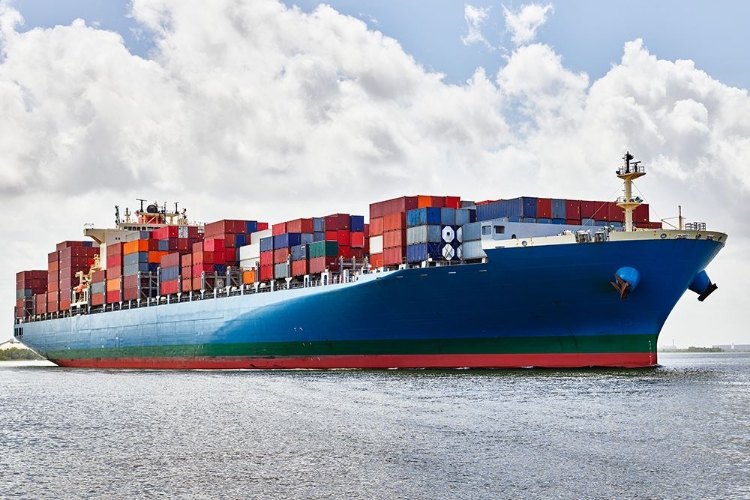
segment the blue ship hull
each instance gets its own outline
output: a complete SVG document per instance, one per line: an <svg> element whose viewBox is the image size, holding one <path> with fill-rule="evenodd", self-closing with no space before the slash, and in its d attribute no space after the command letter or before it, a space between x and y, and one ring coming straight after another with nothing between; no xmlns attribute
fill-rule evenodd
<svg viewBox="0 0 750 500"><path fill-rule="evenodd" d="M405 269L364 275L349 283L204 299L16 324L16 336L43 356L63 366L153 368L425 368L559 366L652 366L657 363L656 346L659 332L675 304L724 245L723 241L668 237L579 244L558 244L488 249L485 263ZM639 286L623 300L612 284L616 271L625 266L639 271Z"/></svg>

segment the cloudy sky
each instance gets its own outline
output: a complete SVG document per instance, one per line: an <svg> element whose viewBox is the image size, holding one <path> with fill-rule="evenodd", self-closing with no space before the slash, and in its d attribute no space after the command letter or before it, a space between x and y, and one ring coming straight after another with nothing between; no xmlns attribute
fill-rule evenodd
<svg viewBox="0 0 750 500"><path fill-rule="evenodd" d="M682 346L750 342L750 301L745 292L750 275L750 226L747 221L750 196L750 71L744 47L750 46L750 35L741 23L750 17L750 2L715 2L710 9L697 1L630 2L620 7L580 1L538 4L452 1L416 2L335 0L330 3L220 0L135 0L128 2L0 0L0 203L5 269L0 275L0 303L10 320L17 269L44 268L56 241L81 238L83 224L112 225L115 205L134 207L136 197L180 203L193 219L246 218L272 221L337 212L366 213L370 202L406 194L448 194L470 199L508 198L522 195L588 199L615 199L621 186L613 173L626 148L644 162L650 174L638 182L639 193L652 205L652 220L675 217L679 204L688 220L730 233L728 245L707 270L720 289L703 304L688 291L663 329L661 343Z"/></svg>

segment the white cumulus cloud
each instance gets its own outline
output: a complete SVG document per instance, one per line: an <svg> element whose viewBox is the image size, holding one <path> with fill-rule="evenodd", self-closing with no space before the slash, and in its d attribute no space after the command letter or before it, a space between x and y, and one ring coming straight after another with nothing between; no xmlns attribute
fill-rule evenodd
<svg viewBox="0 0 750 500"><path fill-rule="evenodd" d="M483 8L479 7L476 7L466 4L464 11L464 17L467 24L468 31L466 35L460 38L465 46L476 43L482 43L488 48L492 49L492 46L484 36L482 32L482 27L488 18L489 16L490 7Z"/></svg>
<svg viewBox="0 0 750 500"><path fill-rule="evenodd" d="M513 42L518 46L532 42L536 37L537 32L542 25L546 22L549 15L553 13L554 9L552 4L548 4L543 6L538 4L528 4L516 9L510 9L503 6L506 25L511 34Z"/></svg>

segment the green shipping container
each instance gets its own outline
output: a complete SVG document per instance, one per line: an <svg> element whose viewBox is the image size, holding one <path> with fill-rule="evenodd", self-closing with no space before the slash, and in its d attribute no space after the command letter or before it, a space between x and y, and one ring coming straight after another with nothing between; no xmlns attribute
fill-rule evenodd
<svg viewBox="0 0 750 500"><path fill-rule="evenodd" d="M338 256L338 242L334 241L317 241L319 242L314 242L309 245L309 258L325 257L330 256Z"/></svg>

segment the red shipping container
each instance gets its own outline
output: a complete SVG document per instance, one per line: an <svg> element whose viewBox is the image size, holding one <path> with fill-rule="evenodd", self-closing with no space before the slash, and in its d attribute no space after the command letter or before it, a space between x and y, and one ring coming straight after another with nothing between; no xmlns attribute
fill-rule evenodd
<svg viewBox="0 0 750 500"><path fill-rule="evenodd" d="M35 297L35 314L45 314L47 311L47 303L46 298L44 294L36 294Z"/></svg>
<svg viewBox="0 0 750 500"><path fill-rule="evenodd" d="M383 233L399 229L406 229L406 213L402 212L392 213L384 216L383 221Z"/></svg>
<svg viewBox="0 0 750 500"><path fill-rule="evenodd" d="M203 241L203 250L207 252L214 252L223 251L225 247L224 243L224 239L216 238L210 238L212 239L207 239Z"/></svg>
<svg viewBox="0 0 750 500"><path fill-rule="evenodd" d="M170 253L161 257L160 264L160 268L179 267L181 264L181 255L178 253Z"/></svg>
<svg viewBox="0 0 750 500"><path fill-rule="evenodd" d="M384 257L382 253L378 253L380 254L374 254L370 255L370 257L369 261L371 266L377 268L383 267L384 265Z"/></svg>
<svg viewBox="0 0 750 500"><path fill-rule="evenodd" d="M273 263L275 264L286 263L287 259L290 254L290 248L281 248L273 251Z"/></svg>
<svg viewBox="0 0 750 500"><path fill-rule="evenodd" d="M327 268L330 271L334 272L338 270L338 264L339 262L338 257L328 256L326 257L321 257L313 258L309 260L309 273L314 274L325 272Z"/></svg>
<svg viewBox="0 0 750 500"><path fill-rule="evenodd" d="M404 247L405 243L405 230L397 230L395 231L388 231L384 233L383 238L383 245L384 249L387 248Z"/></svg>
<svg viewBox="0 0 750 500"><path fill-rule="evenodd" d="M649 222L650 218L649 209L649 204L643 204L633 209L633 222Z"/></svg>
<svg viewBox="0 0 750 500"><path fill-rule="evenodd" d="M581 225L581 220L579 219L566 219L565 222L565 224L570 225Z"/></svg>
<svg viewBox="0 0 750 500"><path fill-rule="evenodd" d="M124 301L137 300L139 297L139 292L137 288L130 288L132 289L125 288L122 295Z"/></svg>
<svg viewBox="0 0 750 500"><path fill-rule="evenodd" d="M192 248L192 252L195 253L202 252L203 250L203 241L197 241L193 243Z"/></svg>
<svg viewBox="0 0 750 500"><path fill-rule="evenodd" d="M303 276L309 274L308 269L308 261L304 260L297 261L293 261L291 264L291 272L292 276Z"/></svg>
<svg viewBox="0 0 750 500"><path fill-rule="evenodd" d="M274 259L274 251L270 250L269 251L265 251L260 253L260 265L263 266L269 266L273 267ZM273 270L272 273L273 275Z"/></svg>
<svg viewBox="0 0 750 500"><path fill-rule="evenodd" d="M361 232L352 232L350 235L350 246L354 248L364 248L365 244L365 233Z"/></svg>
<svg viewBox="0 0 750 500"><path fill-rule="evenodd" d="M59 311L66 311L70 309L70 303L71 303L70 299L60 299L59 301L59 305L58 307Z"/></svg>
<svg viewBox="0 0 750 500"><path fill-rule="evenodd" d="M537 198L537 213L536 218L552 218L552 198Z"/></svg>
<svg viewBox="0 0 750 500"><path fill-rule="evenodd" d="M223 252L221 253L206 251L201 252L194 252L192 255L193 265L207 264L211 265L216 264L221 264L224 262L218 262L218 260L223 260ZM217 258L221 254L221 259Z"/></svg>
<svg viewBox="0 0 750 500"><path fill-rule="evenodd" d="M260 270L260 281L265 281L272 280L274 276L274 266L272 265L261 265Z"/></svg>
<svg viewBox="0 0 750 500"><path fill-rule="evenodd" d="M115 290L117 291L107 291L106 294L106 301L108 304L117 303L121 301L121 295L119 290Z"/></svg>
<svg viewBox="0 0 750 500"><path fill-rule="evenodd" d="M338 214L333 214L325 216L325 227L326 231L341 230L348 230L350 223L350 214Z"/></svg>
<svg viewBox="0 0 750 500"><path fill-rule="evenodd" d="M56 246L56 250L60 251L61 250L65 248L74 247L74 246L83 247L84 242L82 241L65 241L58 243Z"/></svg>
<svg viewBox="0 0 750 500"><path fill-rule="evenodd" d="M165 295L174 294L178 293L178 288L179 280L171 280L169 281L164 281L160 283L161 289L161 295Z"/></svg>
<svg viewBox="0 0 750 500"><path fill-rule="evenodd" d="M375 236L382 235L384 231L384 221L382 217L378 217L370 220L370 235Z"/></svg>
<svg viewBox="0 0 750 500"><path fill-rule="evenodd" d="M48 263L56 262L59 261L59 251L55 251L48 254Z"/></svg>
<svg viewBox="0 0 750 500"><path fill-rule="evenodd" d="M364 224L364 234L365 238L369 238L370 234L370 224Z"/></svg>
<svg viewBox="0 0 750 500"><path fill-rule="evenodd" d="M565 218L569 220L580 220L581 216L581 200L566 200L565 213Z"/></svg>
<svg viewBox="0 0 750 500"><path fill-rule="evenodd" d="M117 277L122 276L123 272L122 271L122 266L111 266L113 267L107 269L108 273L109 279L112 279Z"/></svg>
<svg viewBox="0 0 750 500"><path fill-rule="evenodd" d="M343 245L345 246L349 246L351 241L350 232L347 230L338 230L336 240L339 244L339 246Z"/></svg>
<svg viewBox="0 0 750 500"><path fill-rule="evenodd" d="M365 253L365 249L363 248L356 248L350 247L350 252L352 257L356 258L358 260L362 260L364 257Z"/></svg>
<svg viewBox="0 0 750 500"><path fill-rule="evenodd" d="M115 255L111 256L108 256L106 260L106 264L107 268L109 268L117 266L122 266L123 260L123 255Z"/></svg>
<svg viewBox="0 0 750 500"><path fill-rule="evenodd" d="M192 249L193 242L189 239L182 238L177 240L174 249L170 245L170 250L176 250L181 253L190 252Z"/></svg>
<svg viewBox="0 0 750 500"><path fill-rule="evenodd" d="M594 215L596 211L596 202L592 201L582 200L580 203L580 217L583 221L583 219L590 219L594 218Z"/></svg>
<svg viewBox="0 0 750 500"><path fill-rule="evenodd" d="M445 197L443 196L432 196L432 199L433 207L444 208L445 206Z"/></svg>
<svg viewBox="0 0 750 500"><path fill-rule="evenodd" d="M339 250L338 248L339 256L340 256L346 259L350 259L352 256L352 252L351 247L347 246L339 245Z"/></svg>
<svg viewBox="0 0 750 500"><path fill-rule="evenodd" d="M616 202L608 202L607 206L608 210L607 219L605 219L609 221L624 222L624 210L620 207L618 207Z"/></svg>
<svg viewBox="0 0 750 500"><path fill-rule="evenodd" d="M106 257L108 258L113 256L122 255L123 253L123 243L119 242L117 243L111 243L106 246Z"/></svg>
<svg viewBox="0 0 750 500"><path fill-rule="evenodd" d="M325 240L328 241L337 241L338 237L338 231L332 230L330 231L326 231L325 234Z"/></svg>
<svg viewBox="0 0 750 500"><path fill-rule="evenodd" d="M94 306L99 306L104 304L105 302L105 293L98 293L94 294L91 294L91 305Z"/></svg>
<svg viewBox="0 0 750 500"><path fill-rule="evenodd" d="M101 270L99 271L95 271L92 276L92 282L95 283L101 283L105 281L106 281L106 270Z"/></svg>
<svg viewBox="0 0 750 500"><path fill-rule="evenodd" d="M383 254L383 262L385 266L395 265L399 265L403 263L404 259L404 247L395 247L393 248L385 248Z"/></svg>
<svg viewBox="0 0 750 500"><path fill-rule="evenodd" d="M226 248L225 247L224 254L225 263L234 262L238 261L237 260L237 249L235 248Z"/></svg>
<svg viewBox="0 0 750 500"><path fill-rule="evenodd" d="M460 209L461 208L461 199L460 197L450 196L446 196L445 199L445 207L448 208Z"/></svg>
<svg viewBox="0 0 750 500"><path fill-rule="evenodd" d="M182 292L189 292L193 290L192 283L192 278L187 278L183 277L181 285L182 287Z"/></svg>
<svg viewBox="0 0 750 500"><path fill-rule="evenodd" d="M269 223L267 222L257 222L257 231L263 231L268 229L269 227Z"/></svg>
<svg viewBox="0 0 750 500"><path fill-rule="evenodd" d="M314 231L313 218L304 218L302 219L297 219L287 222L286 225L287 232L292 233L313 233Z"/></svg>
<svg viewBox="0 0 750 500"><path fill-rule="evenodd" d="M215 270L214 266L210 264L196 264L192 266L192 278L200 278L203 272L209 274L214 274Z"/></svg>
<svg viewBox="0 0 750 500"><path fill-rule="evenodd" d="M186 254L181 256L181 267L185 268L186 267L191 267L193 262L192 259L192 254Z"/></svg>
<svg viewBox="0 0 750 500"><path fill-rule="evenodd" d="M278 223L273 225L272 228L272 235L279 235L283 234L287 232L286 227L286 222L281 222L283 223Z"/></svg>
<svg viewBox="0 0 750 500"><path fill-rule="evenodd" d="M174 225L169 226L164 226L152 231L152 238L158 240L166 240L172 238L177 238L179 233L179 227Z"/></svg>
<svg viewBox="0 0 750 500"><path fill-rule="evenodd" d="M47 288L48 292L56 291L59 290L59 282L56 274L55 273L54 279L50 279L48 283L48 287Z"/></svg>
<svg viewBox="0 0 750 500"><path fill-rule="evenodd" d="M415 195L410 197L402 197L370 204L370 219L381 217L388 214L399 212L406 212L413 209L418 208L418 199Z"/></svg>

